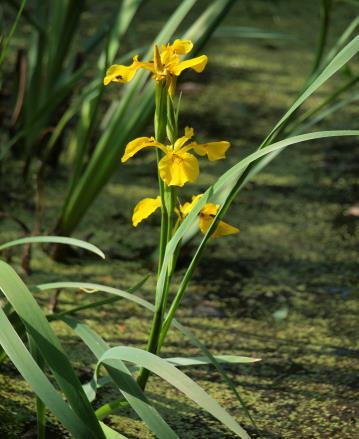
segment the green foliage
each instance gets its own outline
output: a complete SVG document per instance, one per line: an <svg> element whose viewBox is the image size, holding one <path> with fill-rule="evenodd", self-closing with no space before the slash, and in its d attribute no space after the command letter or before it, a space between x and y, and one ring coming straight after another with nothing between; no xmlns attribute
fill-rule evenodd
<svg viewBox="0 0 359 439"><path fill-rule="evenodd" d="M97 424L94 412L89 403L88 397L77 378L59 341L35 300L25 285L8 264L0 261L0 270L1 278L0 287L24 325L26 333L31 341L31 355L14 329L3 310L0 310L0 325L2 329L1 344L7 354L22 375L31 386L38 397L53 413L75 437L118 437L114 431L102 424ZM141 366L153 364L153 369L210 413L243 438L248 437L244 431L225 410L187 376L175 368L171 363L178 365L193 365L204 364L212 359L207 360L203 358L193 359L179 358L166 361L142 350L127 348L111 348L101 338L84 324L62 315L50 317L52 321L59 318L72 327L85 342L98 360L98 365L94 374L95 380L92 384L96 393L98 369L101 363L104 363L109 375L128 402L156 436L163 439L177 436L170 428L152 406L120 357L125 355L124 360L131 361L127 354L136 353L131 362ZM126 292L97 285L78 283L60 283L56 285L38 286L40 290L57 287L76 287L106 290L135 301L152 309L150 304ZM61 398L44 373L44 363L48 366L70 405L69 407ZM214 361L245 362L257 361L254 359L231 356L232 357L220 357ZM44 413L42 404L38 404L38 417L42 416L42 422L44 427ZM65 243L86 248L83 243L70 239ZM102 409L96 412L97 418L102 419L107 408L106 404ZM42 239L37 242L60 241L52 237ZM18 240L17 245L21 244L25 240ZM77 308L69 313L78 312ZM110 404L111 411L115 408ZM36 241L29 239L31 243Z"/></svg>

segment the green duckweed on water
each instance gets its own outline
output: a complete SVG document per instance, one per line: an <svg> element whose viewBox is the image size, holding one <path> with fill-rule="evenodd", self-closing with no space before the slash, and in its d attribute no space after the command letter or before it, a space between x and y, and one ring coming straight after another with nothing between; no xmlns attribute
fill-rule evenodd
<svg viewBox="0 0 359 439"><path fill-rule="evenodd" d="M230 222L241 229L240 234L212 241L191 283L178 314L178 320L192 330L213 353L253 356L262 360L252 365L224 366L247 404L264 438L329 438L352 439L357 437L359 367L358 324L358 197L359 179L358 140L353 138L334 139L298 145L284 152L247 185L229 211ZM224 24L262 27L295 34L294 41L214 38L206 49L210 62L203 76L187 75L182 82L183 100L183 126L192 124L201 139L227 139L233 142L227 159L217 166L201 162L202 175L194 187L186 187L189 196L203 190L230 166L254 149L295 97L311 64L315 33L309 31L318 23L317 7L310 2L238 2ZM130 222L133 205L143 197L157 195L151 156L144 154L120 168L100 195L75 233L76 237L90 240L107 254L105 262L84 253L77 253L65 263L52 262L40 247L33 248L30 275L21 274L28 285L63 280L95 282L127 289L153 270L153 258L159 231L159 218L155 216L134 230ZM229 438L234 436L167 384L153 376L148 387L149 397L181 438ZM36 420L33 395L10 362L0 365L0 436L6 438L35 437ZM113 345L126 345L144 348L151 316L135 305L121 299L117 304L81 312L81 318ZM183 369L224 406L254 438L258 436L237 400L212 366ZM30 184L19 193L19 165L10 161L7 165L7 197L4 206L31 227L34 222L33 192ZM90 378L95 359L63 324L55 323L55 327L83 382ZM54 225L67 187L67 170L65 165L48 179L44 229L49 230ZM153 437L130 409L109 418L109 424L129 438L148 438ZM358 107L354 105L319 125L324 129L358 129ZM179 333L171 330L162 356L197 355L198 351ZM102 292L91 296L83 292L63 291L59 300L60 311L105 296ZM162 24L144 7L138 20L144 38ZM23 232L8 219L2 219L0 231L0 242L17 237ZM353 10L339 5L332 33L342 32ZM176 287L198 237L186 247L175 282ZM309 108L325 96L337 79L333 79L304 105ZM116 389L109 387L100 390L96 404L117 398ZM58 423L50 416L49 437L67 437ZM151 277L139 294L152 302L155 280ZM20 272L20 249L15 249L11 256L12 265ZM35 295L43 307L48 306L49 292ZM169 12L163 7L163 16Z"/></svg>

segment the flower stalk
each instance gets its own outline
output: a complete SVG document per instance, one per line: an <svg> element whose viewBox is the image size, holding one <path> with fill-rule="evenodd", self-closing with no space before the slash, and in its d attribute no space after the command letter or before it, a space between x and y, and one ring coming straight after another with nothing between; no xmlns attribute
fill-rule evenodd
<svg viewBox="0 0 359 439"><path fill-rule="evenodd" d="M169 200L172 198L168 188L162 180L158 171L158 178L161 203L161 218L160 241L158 264L158 274L160 273L162 266L165 250L171 230L171 221L172 213L167 207L171 207ZM156 141L163 143L166 137L167 117L167 90L164 82L162 81L156 83L155 109L154 124L155 135ZM147 345L147 351L153 353L157 353L157 347L162 327L164 308L162 302L157 308L153 316L150 333ZM137 381L141 388L145 389L150 373L147 369L141 368ZM161 151L156 149L157 170L159 169L158 165L161 159Z"/></svg>
<svg viewBox="0 0 359 439"><path fill-rule="evenodd" d="M142 61L136 56L130 66L113 65L108 70L103 83L118 82L123 83L131 81L139 68L150 71L156 84L154 124L154 137L140 137L128 143L121 161L125 162L144 149L155 148L156 152L159 187L159 195L155 198L145 198L135 206L132 218L132 222L135 227L159 208L161 209L161 223L158 268L158 279L162 271L166 247L171 240L178 227L195 206L202 194L193 196L191 201L181 204L177 196L179 189L188 183L196 181L200 173L198 157L206 157L210 162L224 159L230 143L226 141L218 141L200 144L193 140L194 129L186 126L183 135L179 136L179 118L180 98L176 106L174 98L178 78L184 70L191 69L198 73L202 72L208 61L206 54L195 58L182 60L181 56L187 55L193 47L192 42L187 40L175 40L173 44L158 46L154 44L153 61ZM159 354L168 330L200 256L204 246L196 254L195 261L190 265L168 312L167 305L172 278L181 246L180 242L170 259L166 270L163 285L156 290L155 309L146 350L154 354ZM205 235L204 241L221 236L237 233L238 229L220 220L220 206L207 201L198 214L198 223L200 231ZM142 368L137 379L138 384L145 389L150 373L147 369ZM110 406L105 410L111 410Z"/></svg>

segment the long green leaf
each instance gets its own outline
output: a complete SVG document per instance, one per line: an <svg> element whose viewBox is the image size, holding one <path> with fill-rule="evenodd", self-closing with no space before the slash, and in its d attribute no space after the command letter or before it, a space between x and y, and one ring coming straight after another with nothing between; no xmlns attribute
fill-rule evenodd
<svg viewBox="0 0 359 439"><path fill-rule="evenodd" d="M265 156L274 151L281 150L287 147L311 140L328 138L342 136L359 136L359 131L351 130L339 130L335 131L323 131L305 134L282 140L259 150L251 154L232 167L226 172L207 190L196 204L190 213L181 224L172 238L167 245L164 259L156 290L156 308L161 303L162 295L164 289L166 274L170 260L175 251L178 244L188 230L197 219L197 216L204 205L209 200L220 193L229 181L241 174L241 172L258 159ZM184 276L177 294L169 313L168 319L171 320L185 290L195 268L204 246L211 235L213 230L209 229L202 241ZM217 217L222 213L219 210ZM216 225L213 221L213 227Z"/></svg>
<svg viewBox="0 0 359 439"><path fill-rule="evenodd" d="M4 349L7 355L38 397L43 401L46 406L73 436L75 438L82 439L86 439L90 437L88 428L85 422L77 416L65 402L55 389L44 373L37 364L10 323L3 310L0 307L0 344ZM105 433L106 439L128 439L104 424L100 422L101 427Z"/></svg>
<svg viewBox="0 0 359 439"><path fill-rule="evenodd" d="M15 31L21 16L26 3L26 0L22 0L22 1L18 9L16 17L14 21L10 30L9 34L2 43L0 49L0 70L1 68L2 64L6 56L8 47L13 35Z"/></svg>
<svg viewBox="0 0 359 439"><path fill-rule="evenodd" d="M177 367L186 367L206 365L212 364L212 360L207 356L199 356L195 357L173 357L165 358L166 361ZM96 391L101 387L113 383L111 376L104 376L99 378L93 378L87 383L83 387L89 401L93 401L96 396ZM262 360L259 358L231 355L217 355L212 357L219 363L230 364L248 364L257 362ZM132 373L140 369L138 366L128 368Z"/></svg>
<svg viewBox="0 0 359 439"><path fill-rule="evenodd" d="M311 84L299 97L292 105L289 109L278 122L275 126L271 131L268 137L281 127L281 126L302 104L306 99L310 96L325 82L331 77L339 70L352 58L358 53L359 49L359 36L357 36L340 51L332 60L326 67L316 78Z"/></svg>
<svg viewBox="0 0 359 439"><path fill-rule="evenodd" d="M81 419L85 420L89 431L87 437L99 439L105 436L95 416L92 408L83 391L81 384L72 367L57 337L52 330L46 318L26 286L12 268L4 262L0 261L0 287L10 303L23 322L28 333L32 338L43 358L52 371L57 382L64 393L72 408Z"/></svg>
<svg viewBox="0 0 359 439"><path fill-rule="evenodd" d="M358 14L348 26L337 41L335 43L332 48L328 53L326 57L325 62L328 64L335 56L343 46L353 33L359 25L359 16Z"/></svg>
<svg viewBox="0 0 359 439"><path fill-rule="evenodd" d="M43 291L66 288L75 289L82 289L85 291L90 291L97 292L102 291L114 295L118 297L122 297L139 305L153 313L155 309L154 305L143 299L137 296L116 288L105 286L100 284L80 282L54 282L56 283L40 284L33 288L32 291ZM209 363L213 365L233 392L238 400L242 405L247 415L257 429L254 419L251 416L244 402L233 383L218 361L215 356L213 356L203 343L199 341L197 337L187 328L186 328L175 319L172 322L173 326L189 339L191 343L199 349L208 359ZM91 394L94 398L93 388L92 391L88 390L87 394Z"/></svg>
<svg viewBox="0 0 359 439"><path fill-rule="evenodd" d="M116 363L108 362L106 368L112 379L117 385L131 406L142 420L143 420L153 433L162 439L175 439L177 436L160 415L155 408L153 408L145 395L128 369L122 361L118 360ZM108 351L109 347L105 341L96 333L90 329L87 325L67 317L63 317L62 320L75 331L75 332L87 345L98 360L101 358L104 353Z"/></svg>
<svg viewBox="0 0 359 439"><path fill-rule="evenodd" d="M56 243L74 246L85 249L100 256L103 259L105 259L105 255L99 248L94 245L78 239L66 237L54 236L33 236L31 237L27 237L8 242L0 245L0 251L10 247L32 243Z"/></svg>
<svg viewBox="0 0 359 439"><path fill-rule="evenodd" d="M118 294L117 296L104 299L90 303L80 305L65 311L58 313L54 313L47 316L48 320L55 320L61 317L68 315L74 314L80 311L86 310L88 309L97 308L103 305L111 304L124 298ZM132 294L141 288L145 284L149 277L147 274L143 279L134 286L129 289L127 294ZM91 290L91 294L100 291L97 289ZM89 289L85 289L86 293L89 293ZM83 286L81 289L84 290Z"/></svg>
<svg viewBox="0 0 359 439"><path fill-rule="evenodd" d="M85 422L74 413L57 392L46 376L39 367L13 328L2 309L0 307L0 343L10 359L14 364L17 369L34 391L50 410L72 434L76 438L86 439L94 436L92 436Z"/></svg>
<svg viewBox="0 0 359 439"><path fill-rule="evenodd" d="M207 356L197 356L195 357L175 357L163 358L168 362L173 365L177 367L184 367L191 366L206 365L211 364ZM245 364L257 362L262 359L249 357L232 355L218 355L213 357L220 363L231 364Z"/></svg>
<svg viewBox="0 0 359 439"><path fill-rule="evenodd" d="M249 437L245 430L238 424L232 416L212 398L196 383L173 365L161 358L149 352L137 348L129 347L115 347L106 351L99 360L97 366L97 370L103 363L115 367L117 360L127 361L136 364L137 366L144 367L162 378L178 389L226 426L240 437L246 439Z"/></svg>

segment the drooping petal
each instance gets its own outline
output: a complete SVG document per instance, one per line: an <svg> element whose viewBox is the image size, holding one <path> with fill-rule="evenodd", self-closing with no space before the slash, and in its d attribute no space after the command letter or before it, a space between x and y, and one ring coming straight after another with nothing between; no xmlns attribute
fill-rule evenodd
<svg viewBox="0 0 359 439"><path fill-rule="evenodd" d="M148 70L154 73L154 68L153 63L149 62L142 62L138 60L138 56L135 56L131 65L127 66L116 64L110 66L107 70L106 75L103 81L105 86L112 82L126 83L131 81L135 75L138 69L143 68Z"/></svg>
<svg viewBox="0 0 359 439"><path fill-rule="evenodd" d="M161 200L160 196L155 197L157 198L145 198L140 201L135 207L133 212L132 221L134 227L138 227L136 226L143 220L147 218L153 213L160 207L161 207Z"/></svg>
<svg viewBox="0 0 359 439"><path fill-rule="evenodd" d="M217 226L215 230L212 235L213 238L217 238L221 236L224 236L237 233L239 232L239 229L226 223L223 221L219 221ZM202 213L199 216L199 227L202 233L206 234L214 219L214 217L210 215L206 215Z"/></svg>
<svg viewBox="0 0 359 439"><path fill-rule="evenodd" d="M184 40L176 39L173 44L168 47L175 53L179 55L184 55L188 53L192 50L193 46L193 45L192 41L188 40Z"/></svg>
<svg viewBox="0 0 359 439"><path fill-rule="evenodd" d="M238 228L231 225L223 221L219 221L219 222L214 233L212 235L213 238L217 238L223 236L239 233L240 230Z"/></svg>
<svg viewBox="0 0 359 439"><path fill-rule="evenodd" d="M161 179L169 186L178 186L182 187L186 182L194 182L198 178L199 172L199 166L197 158L193 155L189 153L180 151L175 152L173 151L168 151L164 157L159 161L159 171Z"/></svg>
<svg viewBox="0 0 359 439"><path fill-rule="evenodd" d="M192 144L187 146L193 148L198 155L202 156L206 155L210 161L214 161L225 158L225 154L230 146L230 142L224 141L218 142L212 142L204 144L190 143Z"/></svg>
<svg viewBox="0 0 359 439"><path fill-rule="evenodd" d="M190 68L194 70L198 73L201 73L204 69L205 68L208 61L208 57L205 55L201 55L201 56L191 59L180 62L176 65L172 66L171 69L172 73L178 76L182 73L183 70Z"/></svg>
<svg viewBox="0 0 359 439"><path fill-rule="evenodd" d="M134 62L131 66L125 66L116 64L111 66L107 70L106 75L103 81L104 85L107 85L112 82L126 83L132 80L138 68L137 66L134 66Z"/></svg>
<svg viewBox="0 0 359 439"><path fill-rule="evenodd" d="M153 137L141 137L133 140L127 144L123 157L121 159L122 162L125 162L132 157L138 152L142 149L146 147L156 147L160 149L164 152L166 152L166 147L160 143L156 141Z"/></svg>

